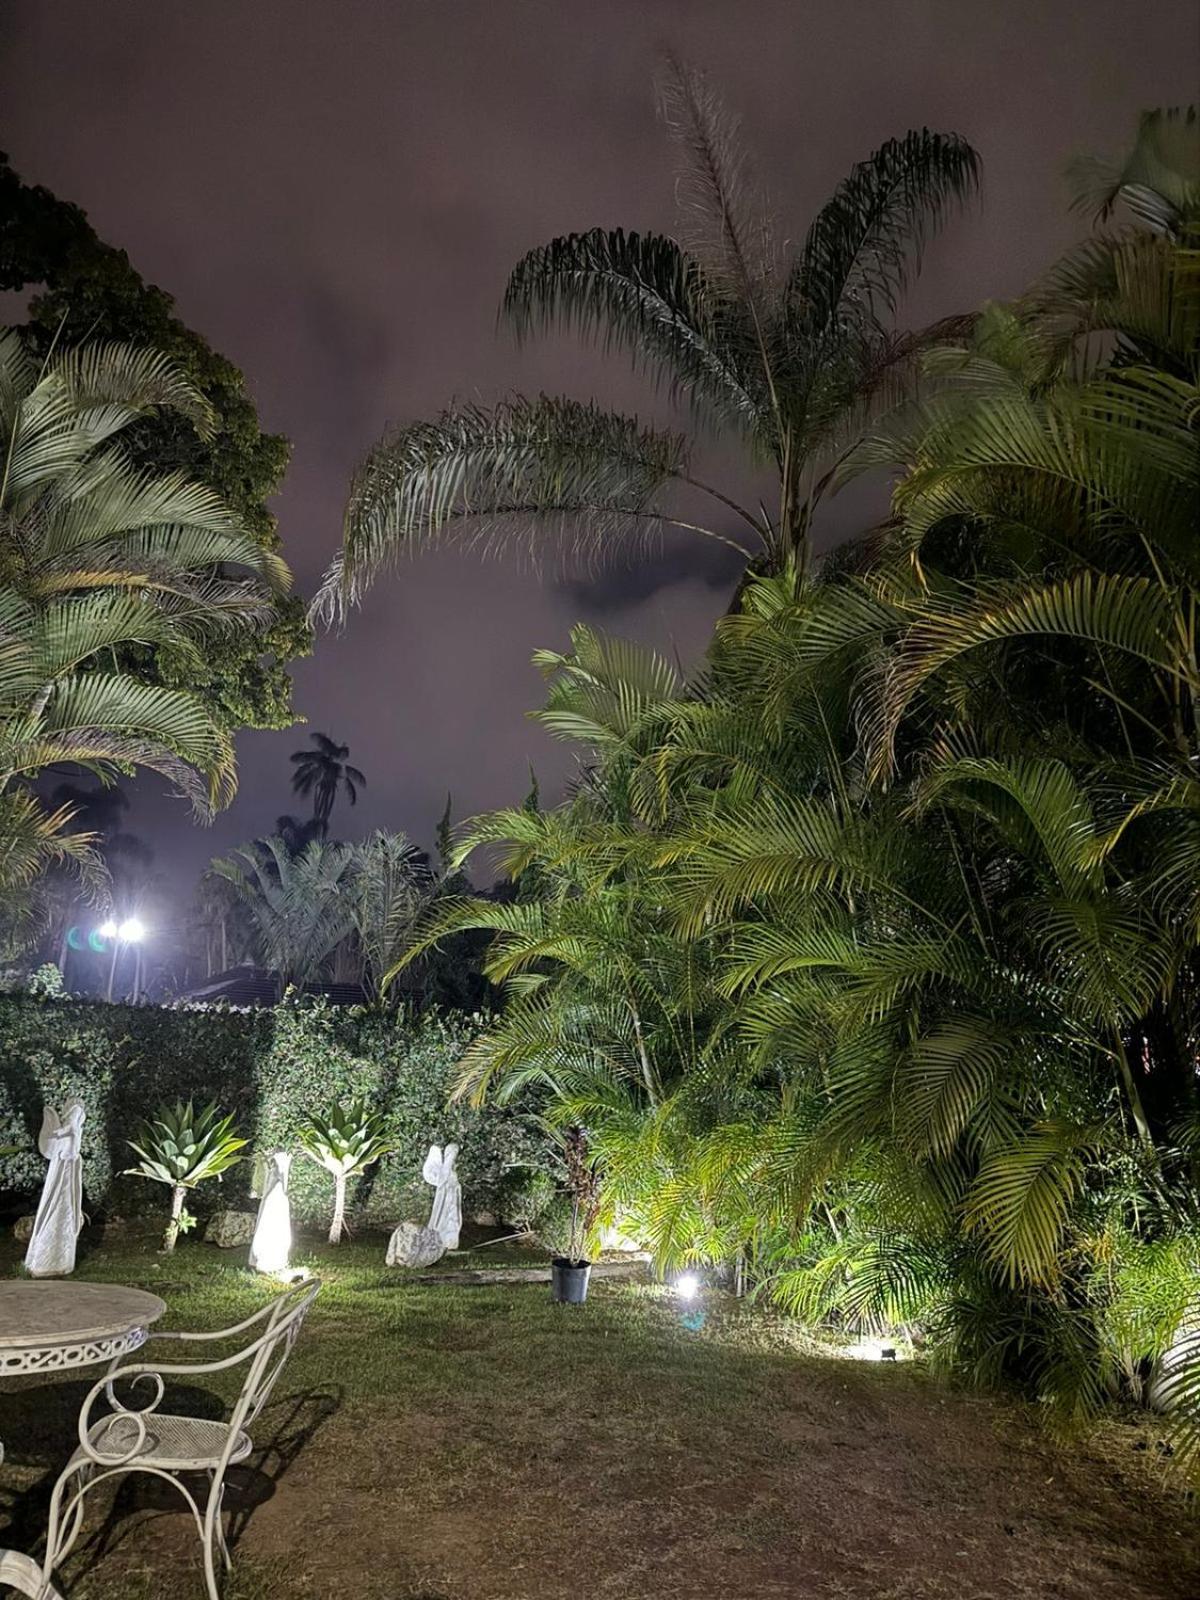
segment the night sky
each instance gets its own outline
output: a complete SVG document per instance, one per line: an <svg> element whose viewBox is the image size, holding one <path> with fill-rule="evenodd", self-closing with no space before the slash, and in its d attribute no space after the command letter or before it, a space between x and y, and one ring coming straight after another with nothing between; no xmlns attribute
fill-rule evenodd
<svg viewBox="0 0 1200 1600"><path fill-rule="evenodd" d="M1019 291L1082 227L1068 212L1063 167L1076 152L1121 153L1142 108L1194 99L1200 56L1194 0L567 0L345 0L279 4L256 0L29 0L0 6L0 143L24 177L84 206L98 232L177 298L180 315L245 370L265 426L292 438L293 465L277 504L285 550L302 592L310 593L337 543L347 475L386 422L431 414L455 396L491 400L510 388L592 394L661 418L665 409L623 366L556 339L519 352L495 320L507 270L526 249L558 233L599 225L672 231L674 155L655 117L652 77L665 47L708 69L739 112L788 237L796 237L842 175L883 140L921 124L966 135L984 160L983 201L934 242L907 316L920 321ZM695 659L731 588L729 573L692 545L670 546L646 567L610 570L597 580L440 553L421 556L378 585L364 610L295 669L296 707L311 725L349 743L370 784L355 813L334 813L345 836L386 825L428 842L449 788L459 815L522 798L533 762L549 799L558 792L568 761L524 716L541 694L530 651L561 646L578 617ZM185 807L141 783L135 820L184 894L209 855L266 830L292 803L287 755L305 739L303 730L239 736L241 787L237 803L208 830L191 827ZM822 532L826 543L854 530L881 499L882 489L835 502Z"/></svg>

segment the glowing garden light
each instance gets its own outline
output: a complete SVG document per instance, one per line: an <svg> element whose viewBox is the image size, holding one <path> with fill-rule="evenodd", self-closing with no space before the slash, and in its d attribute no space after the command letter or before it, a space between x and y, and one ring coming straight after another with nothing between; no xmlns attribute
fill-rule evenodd
<svg viewBox="0 0 1200 1600"><path fill-rule="evenodd" d="M854 1359L866 1361L896 1362L901 1359L900 1352L895 1341L890 1339L863 1338L856 1344L849 1347L848 1354Z"/></svg>
<svg viewBox="0 0 1200 1600"><path fill-rule="evenodd" d="M102 939L109 940L118 938L118 924L114 919L109 918L98 927L95 931Z"/></svg>
<svg viewBox="0 0 1200 1600"><path fill-rule="evenodd" d="M145 926L141 920L134 915L123 920L116 930L117 936L123 943L128 944L139 943L145 938L146 932Z"/></svg>
<svg viewBox="0 0 1200 1600"><path fill-rule="evenodd" d="M683 1300L693 1300L699 1293L702 1286L700 1278L695 1273L684 1273L677 1278L674 1285L676 1294Z"/></svg>

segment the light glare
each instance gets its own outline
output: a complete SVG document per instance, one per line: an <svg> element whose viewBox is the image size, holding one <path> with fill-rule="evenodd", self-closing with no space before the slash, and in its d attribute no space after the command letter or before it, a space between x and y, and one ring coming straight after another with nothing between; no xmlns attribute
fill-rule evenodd
<svg viewBox="0 0 1200 1600"><path fill-rule="evenodd" d="M894 1340L883 1340L876 1338L863 1338L848 1348L848 1354L854 1359L868 1361L895 1362L901 1359L900 1352Z"/></svg>
<svg viewBox="0 0 1200 1600"><path fill-rule="evenodd" d="M117 930L118 937L125 943L135 943L140 942L144 939L146 932L145 926L138 917L129 917L122 922Z"/></svg>
<svg viewBox="0 0 1200 1600"><path fill-rule="evenodd" d="M676 1280L675 1289L680 1298L689 1300L695 1298L701 1287L700 1280L696 1274L690 1273L685 1273Z"/></svg>
<svg viewBox="0 0 1200 1600"><path fill-rule="evenodd" d="M114 919L109 918L96 930L100 937L104 939L115 939L118 935L118 925Z"/></svg>

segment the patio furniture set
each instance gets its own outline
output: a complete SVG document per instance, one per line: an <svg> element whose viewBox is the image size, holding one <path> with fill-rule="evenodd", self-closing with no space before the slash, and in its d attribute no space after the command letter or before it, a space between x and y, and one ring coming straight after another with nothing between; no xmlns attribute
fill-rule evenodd
<svg viewBox="0 0 1200 1600"><path fill-rule="evenodd" d="M124 1286L59 1280L0 1282L0 1377L104 1367L106 1372L91 1388L80 1409L77 1446L55 1484L51 1498L45 1555L40 1561L17 1551L0 1550L0 1583L33 1600L61 1600L53 1576L75 1544L83 1527L86 1496L101 1482L136 1472L167 1481L179 1492L192 1513L203 1550L206 1587L211 1600L219 1600L219 1573L231 1564L221 1517L227 1468L245 1461L254 1449L249 1430L268 1399L320 1286L315 1280L293 1286L236 1326L210 1333L152 1331L167 1307L157 1295ZM245 1366L241 1391L224 1421L160 1411L170 1380L196 1378ZM201 1360L130 1360L149 1340L175 1343L181 1357L194 1352Z"/></svg>

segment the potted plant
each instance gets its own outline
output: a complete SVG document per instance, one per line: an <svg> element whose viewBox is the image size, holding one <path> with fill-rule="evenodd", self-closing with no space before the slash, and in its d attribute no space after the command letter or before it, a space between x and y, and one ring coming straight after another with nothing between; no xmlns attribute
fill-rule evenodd
<svg viewBox="0 0 1200 1600"><path fill-rule="evenodd" d="M385 1119L382 1113L369 1110L364 1100L356 1099L348 1105L337 1104L324 1112L311 1114L307 1125L299 1131L299 1140L305 1155L333 1175L335 1187L334 1209L328 1238L331 1245L340 1243L344 1229L349 1232L345 1219L347 1180L358 1175L394 1147L385 1134Z"/></svg>
<svg viewBox="0 0 1200 1600"><path fill-rule="evenodd" d="M195 1110L192 1101L160 1106L138 1132L138 1139L126 1141L141 1159L137 1166L125 1170L126 1174L161 1183L171 1188L171 1210L162 1246L164 1252L173 1253L179 1233L188 1231L196 1222L183 1205L188 1192L206 1179L220 1176L239 1161L247 1141L233 1133L233 1116L221 1117L214 1102Z"/></svg>
<svg viewBox="0 0 1200 1600"><path fill-rule="evenodd" d="M581 1252L595 1225L600 1203L600 1179L585 1130L577 1124L564 1130L553 1130L562 1166L565 1188L571 1205L571 1222L568 1253L552 1259L552 1299L557 1303L582 1304L586 1299L592 1263Z"/></svg>

